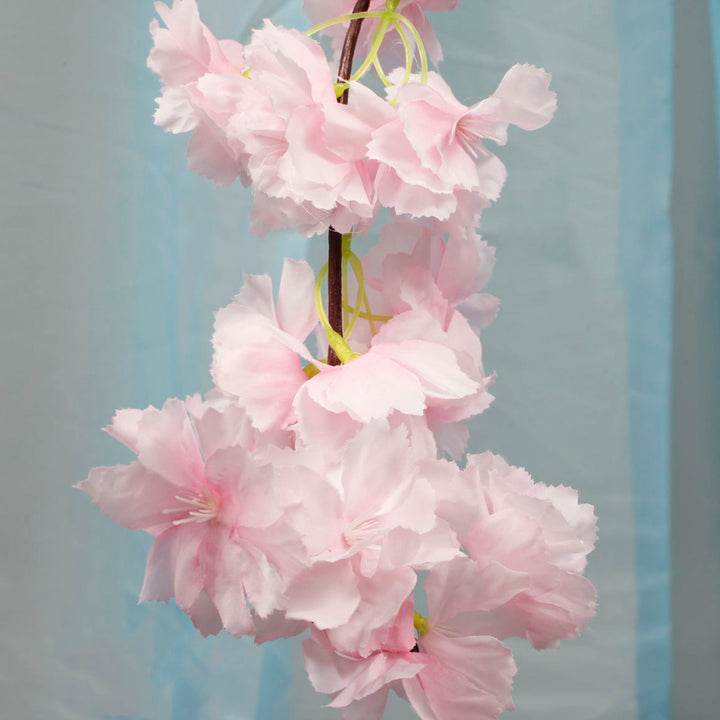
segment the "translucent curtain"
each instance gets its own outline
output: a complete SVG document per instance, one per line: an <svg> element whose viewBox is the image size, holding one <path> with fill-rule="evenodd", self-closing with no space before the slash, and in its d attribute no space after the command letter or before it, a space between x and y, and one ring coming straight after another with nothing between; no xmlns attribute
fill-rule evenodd
<svg viewBox="0 0 720 720"><path fill-rule="evenodd" d="M638 709L640 718L669 718L669 693L671 674L670 611L670 441L672 326L672 286L673 270L670 213L673 149L673 3L669 0L628 0L617 3L617 21L622 79L620 89L620 212L618 268L626 296L628 344L628 394L635 531L637 606L636 643Z"/></svg>
<svg viewBox="0 0 720 720"><path fill-rule="evenodd" d="M714 64L715 95L716 99L720 98L720 0L709 0L710 8L710 27ZM716 112L716 125L719 139L720 137L720 112ZM720 141L718 145L720 148Z"/></svg>
<svg viewBox="0 0 720 720"><path fill-rule="evenodd" d="M6 92L0 108L0 149L6 174L0 198L4 345L0 382L5 404L0 427L6 465L0 539L9 552L0 575L4 601L0 680L13 691L3 693L3 711L11 718L199 720L310 720L340 717L308 685L297 640L256 648L248 639L201 638L175 607L136 604L150 539L113 526L72 486L94 465L128 462L131 456L99 432L117 407L141 407L208 388L213 311L231 300L245 272L277 274L283 255L319 257L324 242L282 235L261 242L247 234L248 192L239 186L221 190L186 170L185 139L163 134L151 121L158 84L144 66L150 42L147 26L154 13L151 1L116 3L69 1L9 4L0 27L0 72ZM583 637L552 652L535 653L517 643L516 720L666 718L669 680L669 445L671 257L668 212L672 139L672 4L667 0L460 0L457 11L433 17L447 57L442 67L460 99L471 103L492 91L510 64L527 61L550 69L559 98L558 116L548 128L529 135L517 130L499 153L510 171L503 197L484 219L484 237L499 250L491 291L502 298L501 317L483 335L486 366L498 372L495 404L473 427L472 450L492 449L547 483L569 483L599 509L601 539L588 571L599 592L598 616ZM202 18L218 35L242 38L266 15L291 26L303 23L299 0L199 0ZM398 700L387 713L390 720L413 717Z"/></svg>
<svg viewBox="0 0 720 720"><path fill-rule="evenodd" d="M720 463L720 294L720 183L718 176L718 110L720 67L720 4L714 1L676 0L676 153L673 200L673 222L675 253L673 449L672 456L673 481L672 504L673 530L673 708L675 717L714 717L720 704L720 688L716 680L720 673L720 612L707 599L716 595L720 582L720 483L717 476Z"/></svg>

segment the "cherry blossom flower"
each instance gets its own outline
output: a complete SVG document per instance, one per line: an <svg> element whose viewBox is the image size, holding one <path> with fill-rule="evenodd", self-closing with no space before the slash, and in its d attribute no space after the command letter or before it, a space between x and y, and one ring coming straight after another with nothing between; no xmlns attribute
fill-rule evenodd
<svg viewBox="0 0 720 720"><path fill-rule="evenodd" d="M363 85L353 84L349 106L337 103L335 77L319 44L298 31L277 27L267 20L264 27L254 32L245 54L252 82L260 91L239 101L228 127L229 140L239 142L248 154L248 170L256 196L260 201L260 215L256 214L252 227L260 235L281 227L291 227L309 235L325 231L331 226L339 232L348 232L357 224L374 217L376 212L373 177L366 161L367 147L374 129L392 117L392 110L386 102ZM273 219L270 211L274 202L278 202L279 214Z"/></svg>
<svg viewBox="0 0 720 720"><path fill-rule="evenodd" d="M343 717L347 720L379 720L383 715L389 691L399 681L413 677L423 669L429 658L411 651L416 642L413 626L413 601L408 597L389 627L383 642L370 653L364 656L354 653L338 652L327 639L325 633L314 631L311 637L303 642L303 651L310 680L316 690L333 696L329 706L342 708Z"/></svg>
<svg viewBox="0 0 720 720"><path fill-rule="evenodd" d="M369 419L388 418L397 421L397 415L422 417L435 436L441 449L457 457L465 447L467 434L463 421L484 411L494 399L488 390L495 376L486 376L482 368L481 347L477 337L457 312L446 330L427 310L413 310L399 314L386 323L371 340L367 352L341 369L331 368L324 370L298 391L295 401L299 423L298 433L305 442L315 442L321 433L336 436L339 441ZM360 383L366 388L362 396L358 394L356 388ZM326 418L324 423L320 408L324 411Z"/></svg>
<svg viewBox="0 0 720 720"><path fill-rule="evenodd" d="M462 477L452 477L443 486L435 485L441 496L438 513L449 521L469 555L483 568L489 563L499 563L508 569L527 574L529 587L499 609L482 616L484 630L501 638L513 636L525 637L537 648L556 647L559 640L573 638L586 627L595 612L595 590L591 582L582 575L588 553L593 549L596 537L596 520L592 506L578 503L577 491L563 486L548 486L534 482L525 470L508 465L501 457L488 452L470 458Z"/></svg>
<svg viewBox="0 0 720 720"><path fill-rule="evenodd" d="M406 312L387 322L372 339L368 351L345 365L324 368L300 388L294 402L299 422L298 434L308 443L316 442L321 434L346 436L353 433L363 424L374 420L388 418L395 414L423 417L427 414L450 412L456 402L473 401L485 393L486 381L477 371L476 367L455 350L452 338L428 312L418 310ZM324 423L321 414L327 416Z"/></svg>
<svg viewBox="0 0 720 720"><path fill-rule="evenodd" d="M243 46L233 40L218 40L201 21L195 0L175 0L171 8L160 2L155 3L156 10L167 27L162 28L156 19L151 22L150 29L154 43L147 62L149 69L159 76L164 85L157 100L158 108L155 114L155 123L170 133L193 132L188 148L189 167L194 172L208 176L219 185L230 185L238 176L245 177L244 167L246 163L241 145L228 139L226 129L235 98L248 91L249 81L243 74L247 69L243 55Z"/></svg>
<svg viewBox="0 0 720 720"><path fill-rule="evenodd" d="M317 324L317 314L313 298L314 274L307 262L285 259L276 306L273 299L272 280L267 276L245 276L243 287L230 305L217 312L213 340L215 351L212 368L215 383L223 392L237 399L259 430L287 427L297 421L292 402L299 389L308 379L301 362L313 363L313 357L303 343Z"/></svg>
<svg viewBox="0 0 720 720"><path fill-rule="evenodd" d="M522 574L509 572L497 565L488 565L482 572L468 559L456 559L451 562L438 565L429 573L425 585L429 611L428 618L415 617L419 633L417 644L420 657L428 659L422 670L413 677L401 680L404 694L423 720L494 720L502 711L515 709L511 697L513 676L517 670L510 650L496 637L476 632L464 622L463 614L496 608L526 586Z"/></svg>
<svg viewBox="0 0 720 720"><path fill-rule="evenodd" d="M474 236L452 235L446 243L442 236L415 224L396 222L384 227L380 242L362 261L364 281L363 288L371 315L366 313L354 328L350 345L356 351L364 353L373 342L373 335L389 317L392 323L399 323L406 313L428 313L434 317L443 333L433 335L429 326L420 336L426 339L434 338L452 349L463 371L477 383L476 391L464 397L427 402L424 415L442 450L459 459L467 443L468 432L464 421L486 410L493 399L488 390L495 376L485 374L482 361L482 348L477 335L478 325L489 324L497 311L497 298L475 290L483 287L492 270L494 252ZM347 295L358 298L357 282L350 281ZM475 325L470 324L462 311L468 312Z"/></svg>
<svg viewBox="0 0 720 720"><path fill-rule="evenodd" d="M303 645L308 673L315 689L333 695L330 707L341 707L346 720L376 720L381 717L391 688L411 703L422 720L494 720L504 710L512 710L512 680L516 670L510 650L497 638L476 633L465 619L469 610L474 617L478 610L488 610L500 605L526 587L524 575L508 571L498 565L491 565L481 572L471 560L459 558L437 565L429 574L425 584L430 616L426 619L413 612L413 602L410 597L385 629L377 644L365 655L338 649L329 634L315 631ZM418 629L418 638L413 634L413 626Z"/></svg>
<svg viewBox="0 0 720 720"><path fill-rule="evenodd" d="M395 120L374 131L368 155L379 163L375 183L379 202L399 215L432 219L436 226L445 229L474 229L482 210L498 198L506 177L505 167L497 157L484 147L481 140L490 139L501 145L506 142L508 125L513 124L527 130L540 128L552 119L556 105L555 93L548 89L551 75L530 65L515 65L508 71L493 95L469 108L458 101L443 78L436 73L430 73L425 84L417 74L402 85L402 71L396 70L390 77L396 85L388 89L389 97L397 102Z"/></svg>
<svg viewBox="0 0 720 720"><path fill-rule="evenodd" d="M217 313L214 337L213 377L220 391L237 399L258 429L287 428L297 423L300 437L307 445L331 436L341 445L356 433L365 422L390 418L394 413L422 418L426 412L454 421L458 402L487 404L485 388L489 381L478 373L475 357L468 359L454 349L454 325L445 332L437 320L424 310L406 312L385 324L372 340L367 352L341 366L329 366L313 358L304 342L316 324L317 316L312 299L313 274L306 262L285 261L276 307L273 302L272 284L268 276L248 276L242 289L232 304ZM311 373L303 369L303 362L312 368Z"/></svg>
<svg viewBox="0 0 720 720"><path fill-rule="evenodd" d="M363 655L371 650L379 629L392 620L415 586L415 569L426 569L436 562L458 556L457 542L449 527L435 516L435 497L430 478L447 471L443 465L429 458L420 459L411 446L404 428L389 429L382 423L366 424L344 447L341 457L329 443L324 447L316 443L312 449L317 461L314 480L305 475L297 493L302 502L302 513L295 518L311 559L311 566L296 576L287 589L286 614L288 618L307 621L328 632L329 641L336 647Z"/></svg>
<svg viewBox="0 0 720 720"><path fill-rule="evenodd" d="M252 450L258 446L258 435L238 408L227 404L224 409L204 405L197 397L186 401L168 400L161 409L119 410L107 431L135 452L138 459L129 465L95 468L78 487L86 492L111 520L127 528L145 530L156 537L149 555L140 600L168 601L172 596L204 635L216 633L222 628L237 636L253 632L253 624L246 598L262 618L278 608L284 583L283 572L299 567L295 553L303 554L297 538L289 540L281 525L283 509L273 483L273 472L261 449L255 457ZM278 548L277 535L284 537L285 545Z"/></svg>
<svg viewBox="0 0 720 720"><path fill-rule="evenodd" d="M408 222L397 221L389 223L382 228L379 242L362 259L366 292L374 314L381 316L392 316L410 309L427 309L447 328L454 309L458 311L468 320L475 333L490 325L496 317L499 306L499 299L482 291L490 278L495 264L495 250L474 233L451 233L447 239L430 227ZM351 298L356 292L356 285L351 282L348 293Z"/></svg>

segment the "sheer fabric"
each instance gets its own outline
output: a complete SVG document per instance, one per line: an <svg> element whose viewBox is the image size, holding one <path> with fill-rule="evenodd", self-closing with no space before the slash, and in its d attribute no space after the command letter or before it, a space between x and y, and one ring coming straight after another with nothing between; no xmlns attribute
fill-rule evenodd
<svg viewBox="0 0 720 720"><path fill-rule="evenodd" d="M261 241L248 235L249 192L238 185L221 190L186 170L185 139L166 135L151 123L157 80L145 69L153 2L107 3L70 1L10 4L0 31L4 95L0 151L6 171L0 203L2 221L4 357L0 371L5 410L0 421L6 465L0 537L6 552L0 579L4 599L1 674L6 717L202 720L304 720L341 717L308 684L297 640L259 648L226 635L203 640L175 607L137 604L149 538L116 528L71 487L94 465L128 462L129 456L99 432L118 407L138 407L208 389L213 311L231 301L245 273L279 272L284 255L320 261L326 243L283 234ZM543 482L572 484L597 507L601 535L588 572L599 592L599 613L587 633L556 651L537 653L515 644L519 671L515 684L516 720L651 720L670 718L670 548L673 253L670 216L673 146L673 4L668 0L461 0L456 11L433 17L445 52L443 72L466 104L491 92L510 64L526 61L551 70L560 108L551 126L530 136L519 133L499 153L510 173L502 199L484 215L483 237L499 250L490 291L502 299L500 318L483 335L486 368L498 371L494 406L473 426L472 449L499 452ZM282 24L307 28L298 0L199 0L203 20L216 34L243 40L265 15ZM414 717L399 700L388 709L388 720ZM712 2L716 48L720 46L720 3ZM717 317L707 314L701 327L717 327Z"/></svg>

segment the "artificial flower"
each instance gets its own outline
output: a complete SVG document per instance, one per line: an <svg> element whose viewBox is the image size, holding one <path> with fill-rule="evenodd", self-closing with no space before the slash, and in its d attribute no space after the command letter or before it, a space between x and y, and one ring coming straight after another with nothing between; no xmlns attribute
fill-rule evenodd
<svg viewBox="0 0 720 720"><path fill-rule="evenodd" d="M386 323L372 339L367 352L340 366L330 366L315 359L304 343L318 320L310 292L314 282L311 270L306 262L286 261L276 307L273 301L271 281L268 276L247 276L243 287L232 304L217 313L214 337L213 377L220 390L236 399L247 411L257 429L288 428L299 422L298 433L308 445L330 434L340 442L353 436L364 423L391 417L394 413L418 417L428 412L444 421L456 421L471 405L478 407L490 403L485 390L489 381L477 369L477 347L473 346L473 356L455 350L456 323L444 331L436 319L423 310L406 312Z"/></svg>
<svg viewBox="0 0 720 720"><path fill-rule="evenodd" d="M363 656L357 653L337 652L324 633L315 631L303 644L306 667L310 680L316 690L333 696L329 706L342 708L343 717L347 720L379 720L383 715L389 692L396 682L413 677L423 669L428 659L412 651L415 644L415 636L413 626L413 598L408 598L403 604L390 626L383 642L370 653Z"/></svg>
<svg viewBox="0 0 720 720"><path fill-rule="evenodd" d="M495 264L495 250L474 233L451 233L446 239L432 228L415 223L396 221L383 226L378 243L362 259L365 291L374 315L393 316L408 309L427 309L447 328L454 309L465 317L476 332L492 323L499 309L499 299L482 291L490 278ZM347 293L352 298L357 291L355 283L351 283Z"/></svg>
<svg viewBox="0 0 720 720"><path fill-rule="evenodd" d="M421 458L412 448L405 428L388 429L383 423L370 423L362 428L344 447L340 456L330 442L314 445L309 452L316 458L315 481L304 476L302 486L297 488L297 498L302 501L302 514L296 519L303 524L298 528L308 549L312 564L294 578L287 589L286 614L288 618L312 622L319 629L327 630L331 643L349 652L364 654L372 648L375 631L393 619L416 584L414 569L426 569L429 564L458 555L457 541L447 525L435 516L435 496L430 479L447 471L431 458Z"/></svg>
<svg viewBox="0 0 720 720"><path fill-rule="evenodd" d="M203 634L214 634L222 628L238 636L254 631L248 601L263 618L278 608L284 583L281 569L267 558L281 558L285 568L296 567L295 551L301 552L299 540L285 532L282 523L283 508L274 484L272 467L263 458L263 450L253 455L258 436L241 411L229 404L222 412L191 397L188 401L168 400L161 409L119 410L107 431L137 453L137 460L129 465L95 468L79 486L111 520L127 528L144 530L156 537L149 555L140 600L176 601ZM286 539L284 547L279 547L278 536Z"/></svg>
<svg viewBox="0 0 720 720"><path fill-rule="evenodd" d="M261 236L283 224L310 235L325 231L331 226L339 232L349 232L356 224L374 218L376 210L373 176L366 162L368 144L375 129L393 115L387 103L366 87L353 84L350 106L337 103L334 74L320 45L300 32L279 27L266 20L264 28L255 31L244 53L251 79L258 92L239 101L228 128L229 137L243 146L248 156L248 171L255 192L261 199L261 216L268 219L269 207L276 201L281 212L268 227L255 216L253 230Z"/></svg>
<svg viewBox="0 0 720 720"><path fill-rule="evenodd" d="M467 613L493 609L519 593L526 586L523 574L510 572L498 565L489 565L480 573L472 560L458 559L437 565L428 575L425 585L429 613L427 619L416 615L418 654L427 661L422 670L411 678L403 679L402 686L405 695L423 720L495 720L502 711L515 709L511 697L512 680L516 670L511 651L493 635L478 632L466 623L464 617Z"/></svg>
<svg viewBox="0 0 720 720"><path fill-rule="evenodd" d="M287 427L296 421L293 401L300 387L309 379L301 362L311 363L314 359L303 343L317 324L317 314L313 298L314 274L307 262L286 259L283 268L277 303L274 302L272 284L269 276L245 276L244 285L231 304L217 312L213 338L214 354L212 368L215 383L223 392L235 398L247 412L255 426L261 430Z"/></svg>
<svg viewBox="0 0 720 720"><path fill-rule="evenodd" d="M490 563L498 563L510 570L527 574L528 588L501 607L482 617L483 628L500 638L515 636L525 637L537 648L555 647L560 640L573 638L585 628L595 613L595 588L583 574L588 553L593 549L596 538L596 520L592 506L579 503L576 490L562 486L549 486L534 482L525 470L511 466L501 457L488 452L469 457L467 467L461 476L450 478L444 486L435 485L441 496L438 513L449 521L469 555L482 569Z"/></svg>
<svg viewBox="0 0 720 720"><path fill-rule="evenodd" d="M394 120L375 131L368 155L379 163L375 184L379 202L399 215L432 219L439 228L472 232L483 208L498 198L506 177L506 170L501 161L482 144L482 139L490 139L501 145L506 142L508 124L514 124L527 130L540 128L552 119L556 105L555 93L548 89L551 76L543 70L527 65L515 65L507 73L493 95L469 108L458 101L440 74L430 72L426 84L418 74L404 84L402 70L395 70L389 78L396 84L388 89L389 98L396 102Z"/></svg>
<svg viewBox="0 0 720 720"><path fill-rule="evenodd" d="M165 24L165 29L156 20L152 21L150 28L154 43L147 61L148 68L159 76L164 85L156 101L158 106L154 122L170 133L192 132L187 155L190 170L213 179L219 185L230 185L238 176L246 180L245 169L246 162L241 145L228 139L226 130L227 122L232 113L233 101L239 94L248 92L248 78L243 74L247 69L243 55L243 46L233 40L218 40L201 21L195 0L175 0L171 8L160 2L155 3L156 10Z"/></svg>

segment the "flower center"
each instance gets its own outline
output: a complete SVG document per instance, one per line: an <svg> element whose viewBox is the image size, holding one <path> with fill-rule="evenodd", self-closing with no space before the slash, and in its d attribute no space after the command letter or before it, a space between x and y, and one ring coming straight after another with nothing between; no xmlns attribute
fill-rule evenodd
<svg viewBox="0 0 720 720"><path fill-rule="evenodd" d="M362 521L344 530L343 535L348 547L352 547L369 539L376 535L381 526L379 519L374 517Z"/></svg>
<svg viewBox="0 0 720 720"><path fill-rule="evenodd" d="M457 119L453 132L455 139L462 148L472 157L477 160L480 154L479 143L480 139L486 136L483 131L484 127L481 119L468 113L466 113Z"/></svg>
<svg viewBox="0 0 720 720"><path fill-rule="evenodd" d="M184 517L173 520L173 525L180 525L194 522L199 523L208 522L216 518L219 513L220 507L220 503L210 491L209 489L202 489L201 491L182 495L175 496L175 499L182 503L182 506L163 510L163 514L183 513Z"/></svg>

